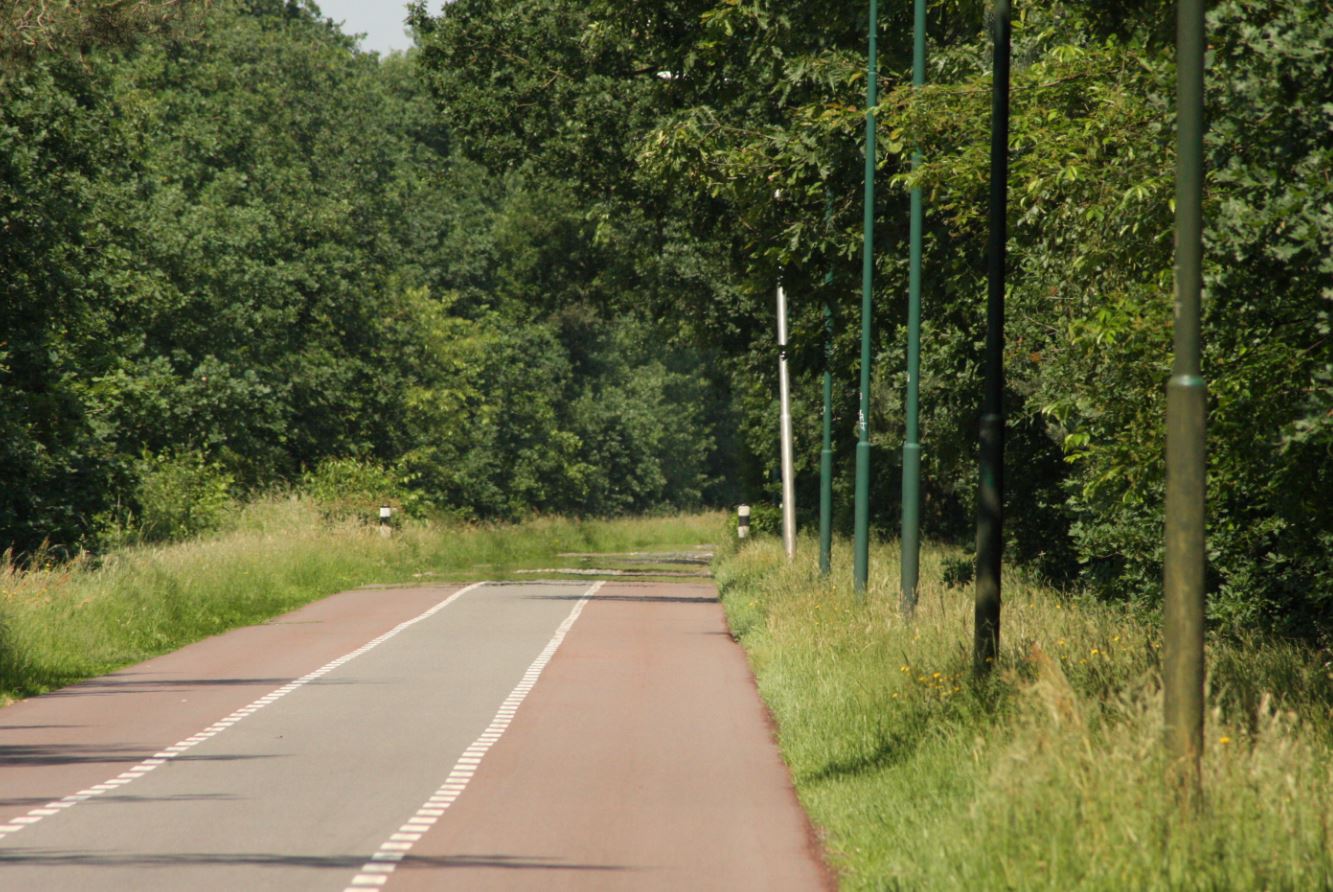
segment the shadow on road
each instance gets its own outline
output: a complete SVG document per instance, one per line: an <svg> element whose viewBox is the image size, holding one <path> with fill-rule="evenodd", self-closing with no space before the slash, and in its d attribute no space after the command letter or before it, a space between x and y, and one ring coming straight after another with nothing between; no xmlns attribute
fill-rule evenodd
<svg viewBox="0 0 1333 892"><path fill-rule="evenodd" d="M98 763L105 763L109 765L135 764L152 755L152 751L139 747L93 746L74 744L55 744L9 745L0 745L0 764L8 766L55 766ZM276 755L200 755L185 754L175 757L174 762L218 762L276 758Z"/></svg>
<svg viewBox="0 0 1333 892"><path fill-rule="evenodd" d="M138 673L122 672L112 675L93 679L42 695L47 698L61 698L133 693L172 692L180 689L203 687L207 688L252 686L271 689L289 683L292 678L190 678L136 677Z"/></svg>
<svg viewBox="0 0 1333 892"><path fill-rule="evenodd" d="M591 601L657 603L696 604L703 603L715 604L720 602L716 596L676 596L654 595L603 595L597 594L586 598ZM522 596L527 600L542 600L575 601L583 600L585 596L581 594L533 595Z"/></svg>
<svg viewBox="0 0 1333 892"><path fill-rule="evenodd" d="M100 797L104 800L128 803L177 802L196 801L230 801L242 798L228 794L204 794L177 794L162 796L143 796L124 794ZM52 802L52 797L28 797L12 799L0 799L0 808L13 807L13 808L36 807Z"/></svg>
<svg viewBox="0 0 1333 892"><path fill-rule="evenodd" d="M0 866L18 867L71 868L103 867L112 868L166 868L188 866L237 865L279 868L311 868L354 872L362 867L367 861L365 853L350 855L312 855L261 853L114 853L98 854L63 850L14 848L0 851ZM399 863L399 870L478 868L607 872L621 872L636 869L618 865L573 863L546 856L523 856L498 854L435 857L409 856Z"/></svg>
<svg viewBox="0 0 1333 892"><path fill-rule="evenodd" d="M407 858L400 864L400 868L491 868L527 870L531 869L606 872L622 872L639 869L618 865L605 865L572 863L545 856L521 856L498 854L481 854L432 857Z"/></svg>

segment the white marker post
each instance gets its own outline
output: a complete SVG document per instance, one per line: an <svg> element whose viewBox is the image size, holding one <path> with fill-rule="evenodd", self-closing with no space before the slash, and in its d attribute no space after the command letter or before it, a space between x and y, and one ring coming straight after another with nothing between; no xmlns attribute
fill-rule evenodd
<svg viewBox="0 0 1333 892"><path fill-rule="evenodd" d="M749 505L740 505L738 508L738 539L743 540L749 536L750 519L751 510Z"/></svg>
<svg viewBox="0 0 1333 892"><path fill-rule="evenodd" d="M787 308L784 288L779 284L777 292L780 402L780 426L783 528L784 548L789 561L794 557L796 532L792 422L790 406L790 386L787 356Z"/></svg>
<svg viewBox="0 0 1333 892"><path fill-rule="evenodd" d="M379 510L379 525L380 535L386 538L390 536L391 532L390 522L391 518L391 508L387 505L382 505Z"/></svg>
<svg viewBox="0 0 1333 892"><path fill-rule="evenodd" d="M779 279L777 290L777 332L779 363L780 439L782 497L782 527L785 553L789 561L794 558L796 532L792 422L790 410L790 387L787 351L787 305L784 287ZM783 196L781 189L774 191L774 201L780 202Z"/></svg>

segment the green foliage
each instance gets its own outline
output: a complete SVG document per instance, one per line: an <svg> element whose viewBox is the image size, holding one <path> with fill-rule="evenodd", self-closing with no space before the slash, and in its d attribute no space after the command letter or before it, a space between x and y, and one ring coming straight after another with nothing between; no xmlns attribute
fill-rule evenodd
<svg viewBox="0 0 1333 892"><path fill-rule="evenodd" d="M211 0L182 6L180 0L83 0L11 0L0 7L0 72L9 67L31 62L34 58L53 53L85 53L94 47L130 45L149 34L179 32L211 4Z"/></svg>
<svg viewBox="0 0 1333 892"><path fill-rule="evenodd" d="M1333 19L1316 4L1238 2L1217 3L1208 16L1215 47L1210 76L1212 122L1208 137L1208 164L1211 172L1207 243L1212 262L1207 270L1206 373L1210 390L1210 548L1217 585L1216 614L1235 625L1276 624L1302 630L1312 618L1326 622L1333 613L1333 498L1333 468L1330 464L1333 351L1329 322L1333 292L1333 189L1327 176L1333 160L1329 130L1333 123L1333 76L1324 60L1333 41Z"/></svg>
<svg viewBox="0 0 1333 892"><path fill-rule="evenodd" d="M505 185L504 199L493 221L494 247L502 262L495 284L498 335L478 374L489 385L462 428L471 447L434 473L442 506L479 516L511 517L526 510L606 514L695 505L717 497L722 459L717 414L726 409L725 379L705 367L711 352L689 347L690 319L664 310L684 294L689 300L713 290L720 279L701 273L694 245L664 231L661 196L634 177L634 138L672 87L655 66L636 56L636 43L601 19L601 10L559 0L518 6L486 0L464 0L432 17L419 5L412 14L422 44L418 61L442 115L462 152ZM688 23L689 11L659 8L658 25Z"/></svg>
<svg viewBox="0 0 1333 892"><path fill-rule="evenodd" d="M1069 1L1016 7L1012 111L1007 476L1009 553L1058 580L1079 578L1109 597L1156 603L1160 591L1164 386L1170 367L1174 86L1172 5L1156 0L1123 4ZM590 210L613 204L594 185L657 203L686 225L664 233L671 254L724 279L662 304L686 308L691 333L729 354L749 499L767 492L776 450L770 295L780 272L791 296L800 501L813 505L818 429L812 396L823 364L822 304L829 300L838 316L831 352L839 493L845 493L854 426L858 356L852 312L860 237L860 132L864 122L864 25L851 9L833 15L821 4L672 3L650 22L637 3L606 2L587 7L547 0L543 22L581 22L540 32L525 63L534 75L543 63L575 98L580 76L618 74L637 115L625 117L628 176L594 180L595 161L572 164L564 131L534 122L533 164L573 173ZM1329 315L1329 73L1330 17L1319 1L1218 3L1210 14L1205 376L1210 383L1209 508L1211 616L1233 630L1257 623L1311 632L1330 624L1329 384L1333 377ZM907 187L921 184L928 200L922 394L927 531L937 536L966 538L972 515L988 164L990 50L980 3L931 3L929 87L910 88L908 6L886 8L881 24L880 193L876 214L875 372L871 418L876 520L883 529L895 526L906 280ZM426 56L444 98L507 95L502 78L473 83L463 66ZM460 126L487 146L501 124L473 113ZM584 46L591 36L633 62L616 67ZM486 16L490 4L477 0L439 32ZM655 69L666 74L649 87L627 74ZM907 159L919 147L926 163L910 174Z"/></svg>
<svg viewBox="0 0 1333 892"><path fill-rule="evenodd" d="M413 510L513 519L533 511L608 514L771 497L777 455L772 293L780 275L790 297L799 505L815 505L824 304L832 306L837 519L846 524L855 431L865 29L862 9L817 3L456 0L434 17L419 3L410 12L421 46L408 57L363 55L308 3L227 0L184 13L169 2L54 4L44 34L29 29L31 3L5 9L0 91L0 541L19 550L92 544L98 522L135 501L142 455L200 454L250 489L297 480L303 470L351 457L392 473ZM1163 0L1067 0L1015 6L1007 417L1009 554L1061 581L1080 579L1107 596L1155 604L1160 588L1163 390L1171 353L1173 6ZM1209 383L1210 606L1214 620L1234 629L1257 623L1317 634L1333 617L1333 478L1333 299L1329 167L1331 20L1321 0L1225 0L1210 10L1205 375ZM908 187L920 184L928 195L922 391L926 529L934 537L966 539L973 517L990 79L984 3L931 2L928 87L909 87L910 7L883 9L871 429L874 521L883 532L897 524ZM104 36L71 53L54 51L60 35L92 35L105 19Z"/></svg>
<svg viewBox="0 0 1333 892"><path fill-rule="evenodd" d="M123 172L118 126L106 105L106 88L92 72L58 59L23 68L17 76L0 81L0 265L0 422L0 539L29 550L46 541L62 545L78 539L88 518L107 507L137 453L117 454L111 431L97 418L88 401L90 383L124 341L112 326L119 307L87 298L102 278L97 259L113 251L97 208L99 179L105 174L114 180Z"/></svg>
<svg viewBox="0 0 1333 892"><path fill-rule="evenodd" d="M1014 296L1012 380L1029 412L1039 408L1070 465L1062 507L1085 577L1110 594L1156 602L1160 588L1164 388L1170 362L1171 157L1169 57L1131 42L1045 49L1015 85L1019 101L1015 127L1017 203L1014 239L1020 270ZM1209 536L1212 618L1234 630L1259 625L1295 629L1330 618L1328 463L1291 440L1319 411L1308 401L1333 353L1312 322L1326 311L1327 258L1333 230L1319 207L1328 200L1329 184L1309 173L1328 166L1327 115L1314 97L1333 95L1333 81L1309 53L1333 39L1329 23L1305 4L1221 4L1210 15L1209 115L1204 374L1209 383ZM958 176L960 165L944 156L940 176Z"/></svg>
<svg viewBox="0 0 1333 892"><path fill-rule="evenodd" d="M765 502L751 505L750 530L751 535L760 536L778 536L782 534L782 512L780 508Z"/></svg>
<svg viewBox="0 0 1333 892"><path fill-rule="evenodd" d="M355 518L367 523L376 521L382 506L401 510L404 505L403 490L397 476L390 470L375 463L349 458L330 458L323 461L313 470L302 475L300 491L320 506L326 517L337 519Z"/></svg>
<svg viewBox="0 0 1333 892"><path fill-rule="evenodd" d="M177 541L193 537L219 528L232 501L231 490L235 480L219 464L209 462L200 453L182 453L170 455L146 456L141 460L134 497L137 508L135 527L144 542Z"/></svg>
<svg viewBox="0 0 1333 892"><path fill-rule="evenodd" d="M699 508L710 485L708 459L714 447L707 414L708 382L693 368L673 370L653 356L651 345L633 342L632 334L624 330L611 337L606 358L608 367L596 386L586 389L571 406L571 426L581 441L580 459L599 472L590 478L587 502L594 513L614 515L644 512L662 505L678 510Z"/></svg>
<svg viewBox="0 0 1333 892"><path fill-rule="evenodd" d="M575 460L579 440L562 425L559 411L563 389L568 386L569 366L552 333L540 327L524 326L497 333L472 373L488 383L484 399L473 399L439 441L406 457L410 472L426 481L438 507L465 516L513 519L532 509L548 511L577 500L582 493L582 481L588 470Z"/></svg>
<svg viewBox="0 0 1333 892"><path fill-rule="evenodd" d="M598 235L600 225L558 181L452 156L453 143L426 91L426 72L407 57L363 55L308 3L222 0L181 13L172 3L52 5L41 33L20 28L0 41L0 55L16 63L0 73L0 358L0 542L27 553L49 540L58 547L103 546L116 538L155 465L138 463L138 455L194 455L225 470L247 491L296 483L306 468L337 491L334 468L382 468L397 481L392 498L415 510L512 519L531 512L615 513L698 503L718 476L712 438L684 426L709 424L700 407L717 405L716 379L687 369L693 355L647 312L636 311L635 255ZM43 46L104 29L74 57ZM0 12L0 21L33 22L28 5ZM181 526L169 518L157 536L178 536ZM604 124L616 127L621 114L612 100Z"/></svg>

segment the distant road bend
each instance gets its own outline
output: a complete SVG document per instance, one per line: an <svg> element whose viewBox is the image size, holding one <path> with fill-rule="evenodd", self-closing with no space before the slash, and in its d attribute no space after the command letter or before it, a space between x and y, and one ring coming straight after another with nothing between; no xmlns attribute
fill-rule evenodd
<svg viewBox="0 0 1333 892"><path fill-rule="evenodd" d="M833 887L771 736L742 653L729 636L713 584L576 580L357 590L336 595L268 623L228 633L129 669L0 710L0 890L95 890L634 889L819 890Z"/></svg>

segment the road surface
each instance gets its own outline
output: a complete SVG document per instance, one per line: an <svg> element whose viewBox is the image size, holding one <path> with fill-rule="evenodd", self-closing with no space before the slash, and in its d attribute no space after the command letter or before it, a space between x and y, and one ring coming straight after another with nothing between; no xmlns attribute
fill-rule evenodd
<svg viewBox="0 0 1333 892"><path fill-rule="evenodd" d="M329 598L263 625L234 631L132 668L0 710L0 889L131 890L712 889L815 890L833 887L775 746L742 653L729 636L712 584L575 581L354 590Z"/></svg>

